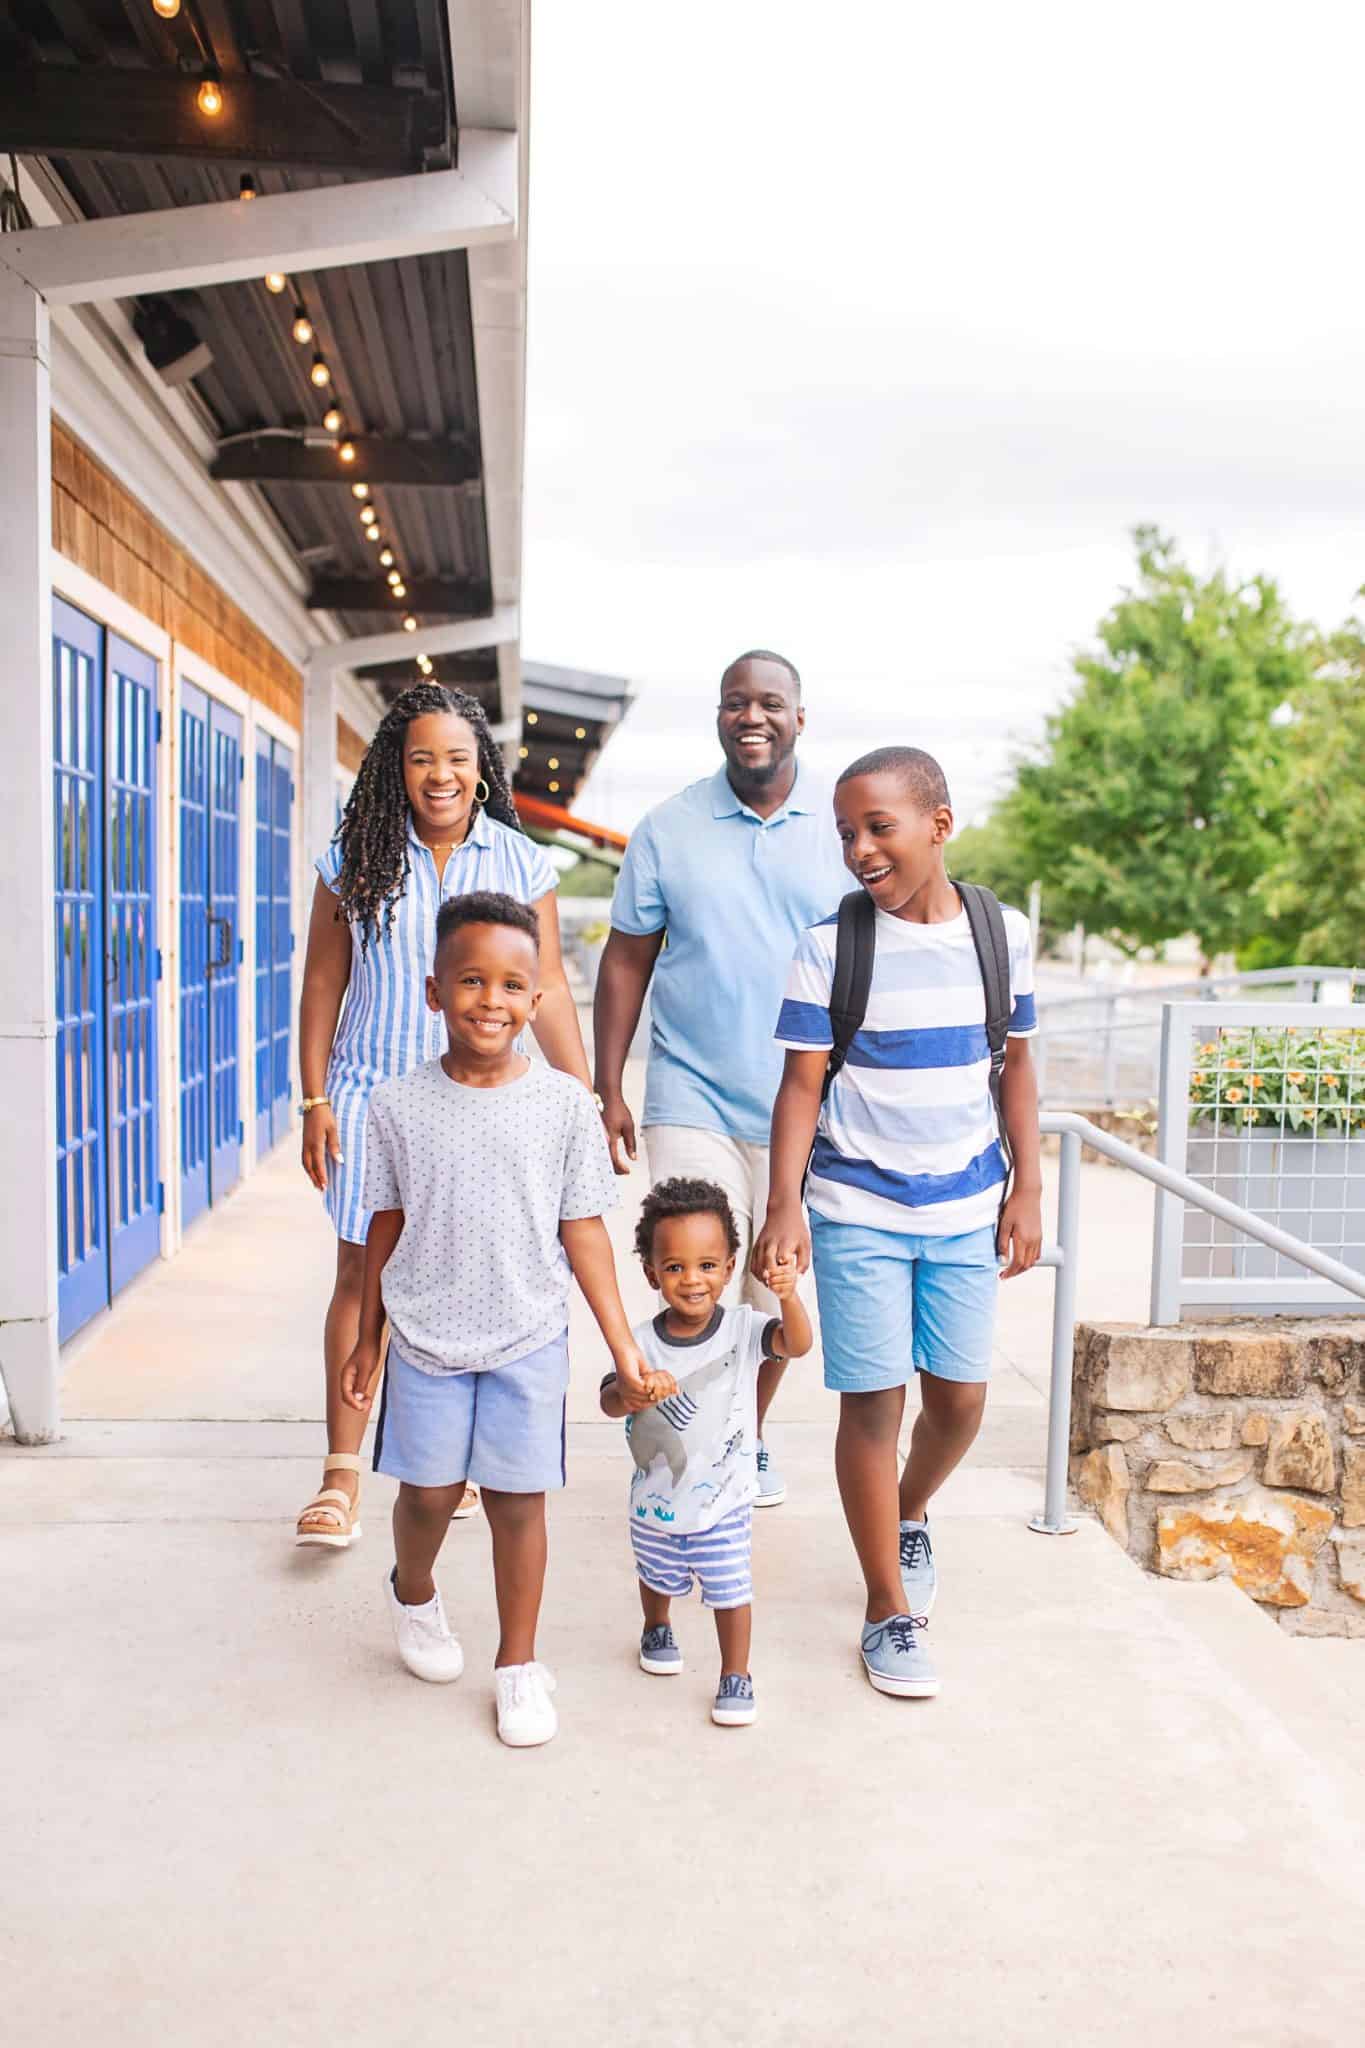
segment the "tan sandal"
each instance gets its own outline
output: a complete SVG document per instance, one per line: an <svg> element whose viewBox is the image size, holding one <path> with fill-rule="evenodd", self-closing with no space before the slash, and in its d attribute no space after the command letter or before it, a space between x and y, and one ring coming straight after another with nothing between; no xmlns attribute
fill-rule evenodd
<svg viewBox="0 0 1365 2048"><path fill-rule="evenodd" d="M481 1503L479 1488L471 1483L467 1483L460 1504L452 1514L452 1522L467 1519L479 1513Z"/></svg>
<svg viewBox="0 0 1365 2048"><path fill-rule="evenodd" d="M358 1519L359 1485L354 1500L343 1489L323 1487L300 1513L296 1527L297 1545L344 1549L361 1538L362 1530ZM324 1480L331 1469L359 1473L364 1469L359 1455L329 1452L324 1463Z"/></svg>

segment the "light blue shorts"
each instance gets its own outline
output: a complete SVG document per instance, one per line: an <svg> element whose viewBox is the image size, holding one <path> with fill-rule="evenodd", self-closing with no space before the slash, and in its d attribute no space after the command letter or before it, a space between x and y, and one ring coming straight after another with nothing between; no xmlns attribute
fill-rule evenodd
<svg viewBox="0 0 1365 2048"><path fill-rule="evenodd" d="M919 1236L832 1221L811 1211L810 1222L826 1387L839 1392L875 1392L907 1384L915 1371L962 1383L988 1380L999 1283L994 1225L955 1236Z"/></svg>
<svg viewBox="0 0 1365 2048"><path fill-rule="evenodd" d="M488 1370L429 1374L408 1363L390 1341L374 1454L374 1470L418 1487L444 1487L466 1480L495 1491L526 1494L557 1490L565 1484L565 1415L569 1365L566 1333L515 1362Z"/></svg>
<svg viewBox="0 0 1365 2048"><path fill-rule="evenodd" d="M696 1582L704 1606L714 1609L729 1609L752 1604L751 1558L752 1505L747 1504L730 1512L710 1529L695 1533L674 1533L650 1523L631 1520L632 1544L638 1578L651 1590L668 1598L686 1598Z"/></svg>

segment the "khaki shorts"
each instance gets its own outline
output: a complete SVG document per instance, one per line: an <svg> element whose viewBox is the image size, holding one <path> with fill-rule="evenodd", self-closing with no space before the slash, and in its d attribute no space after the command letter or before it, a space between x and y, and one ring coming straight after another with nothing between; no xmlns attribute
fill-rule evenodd
<svg viewBox="0 0 1365 2048"><path fill-rule="evenodd" d="M745 1303L769 1315L781 1314L774 1295L748 1272L748 1262L754 1238L762 1227L766 1214L769 1190L769 1147L740 1141L710 1129L657 1125L646 1127L643 1133L651 1185L676 1177L703 1179L717 1184L727 1194L741 1241L734 1274L722 1300L727 1307ZM798 1282L798 1295L814 1322L815 1296L812 1274L808 1271Z"/></svg>

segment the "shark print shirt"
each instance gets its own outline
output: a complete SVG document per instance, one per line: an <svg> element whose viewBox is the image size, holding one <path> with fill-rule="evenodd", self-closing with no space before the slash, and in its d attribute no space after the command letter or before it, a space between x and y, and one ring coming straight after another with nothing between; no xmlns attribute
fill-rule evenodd
<svg viewBox="0 0 1365 2048"><path fill-rule="evenodd" d="M662 1314L636 1328L634 1336L649 1363L677 1380L678 1394L627 1419L626 1431L635 1466L630 1493L630 1518L671 1534L692 1534L710 1530L729 1513L752 1502L757 1494L757 1384L759 1369L779 1324L748 1305L717 1309L707 1329L693 1339L674 1339L664 1333Z"/></svg>

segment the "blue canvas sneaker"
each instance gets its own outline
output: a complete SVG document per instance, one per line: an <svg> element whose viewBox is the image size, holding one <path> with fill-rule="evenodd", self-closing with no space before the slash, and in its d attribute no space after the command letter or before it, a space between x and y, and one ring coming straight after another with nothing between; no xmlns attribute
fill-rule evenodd
<svg viewBox="0 0 1365 2048"><path fill-rule="evenodd" d="M752 1724L757 1713L752 1678L748 1675L728 1674L722 1676L711 1712L712 1722L724 1726Z"/></svg>
<svg viewBox="0 0 1365 2048"><path fill-rule="evenodd" d="M642 1670L653 1675L678 1675L684 1668L681 1652L670 1626L663 1624L644 1629L640 1642L639 1661Z"/></svg>
<svg viewBox="0 0 1365 2048"><path fill-rule="evenodd" d="M907 1611L914 1616L927 1618L933 1607L937 1592L936 1573L927 1521L922 1523L901 1520L899 1534L900 1563Z"/></svg>
<svg viewBox="0 0 1365 2048"><path fill-rule="evenodd" d="M919 1638L925 1624L922 1618L907 1613L864 1625L861 1637L861 1653L867 1676L875 1689L888 1694L916 1698L935 1697L940 1689L939 1677Z"/></svg>
<svg viewBox="0 0 1365 2048"><path fill-rule="evenodd" d="M779 1504L786 1499L786 1485L761 1438L757 1446L756 1459L759 1491L753 1505L757 1507L765 1507Z"/></svg>

